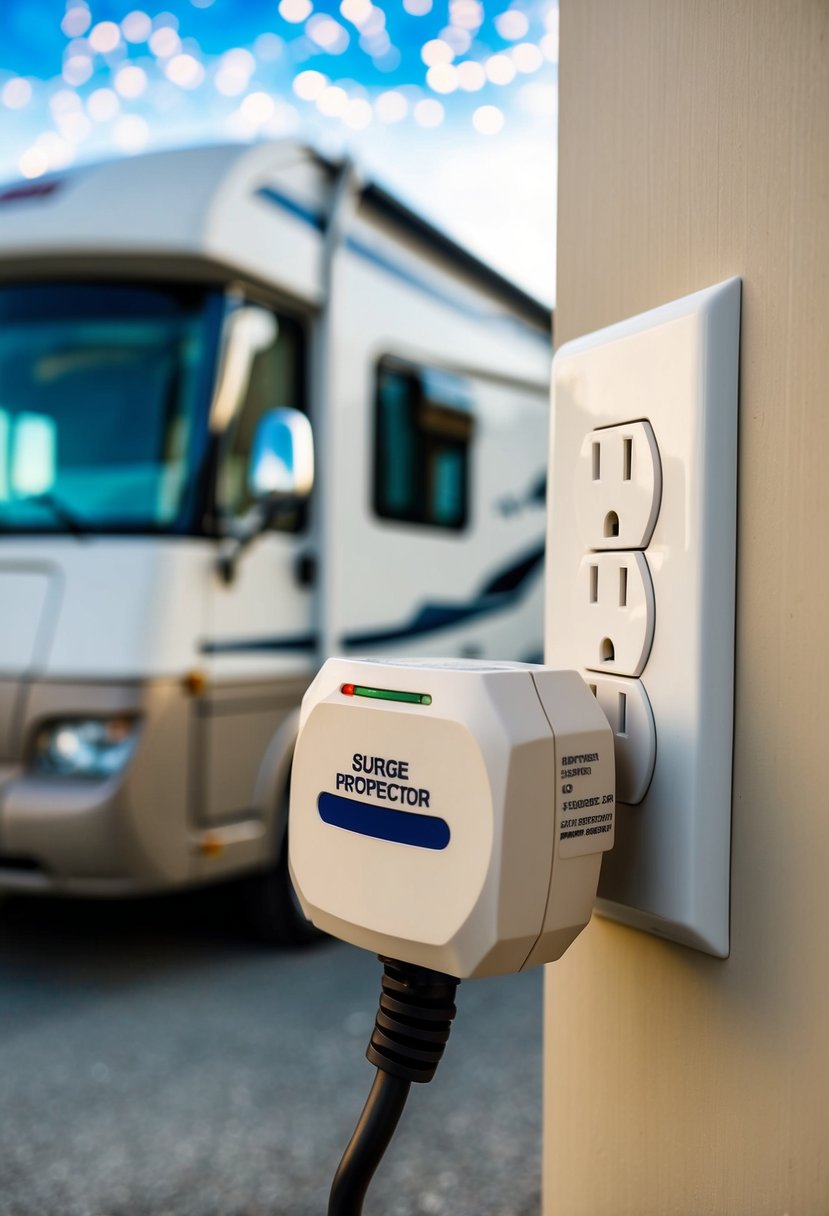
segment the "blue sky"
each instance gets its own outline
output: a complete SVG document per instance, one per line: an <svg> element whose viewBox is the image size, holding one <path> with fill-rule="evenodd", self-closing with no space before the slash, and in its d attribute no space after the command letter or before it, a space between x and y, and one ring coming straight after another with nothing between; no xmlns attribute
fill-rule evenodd
<svg viewBox="0 0 829 1216"><path fill-rule="evenodd" d="M156 4L107 0L3 0L0 29L0 178L34 177L92 159L196 142L300 136L329 154L350 150L369 173L535 294L551 301L554 293L554 251L558 28L557 0L395 0L375 5L369 0L162 0Z"/></svg>

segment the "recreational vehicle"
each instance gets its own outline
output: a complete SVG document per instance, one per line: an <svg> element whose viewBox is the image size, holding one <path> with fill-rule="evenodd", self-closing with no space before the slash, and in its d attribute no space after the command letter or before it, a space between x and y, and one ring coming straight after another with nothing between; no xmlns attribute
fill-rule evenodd
<svg viewBox="0 0 829 1216"><path fill-rule="evenodd" d="M540 658L550 312L380 188L296 143L155 152L0 189L0 890L118 897L239 877L258 927L272 937L298 938L308 930L292 897L286 862L286 798L300 698L324 655L399 653Z"/></svg>

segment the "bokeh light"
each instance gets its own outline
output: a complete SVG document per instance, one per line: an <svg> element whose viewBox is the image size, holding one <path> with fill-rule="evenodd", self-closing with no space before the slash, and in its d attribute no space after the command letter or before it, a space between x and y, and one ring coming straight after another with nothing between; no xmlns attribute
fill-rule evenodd
<svg viewBox="0 0 829 1216"><path fill-rule="evenodd" d="M337 85L329 85L322 91L317 100L317 107L321 114L331 118L342 116L348 103L348 94L343 88Z"/></svg>
<svg viewBox="0 0 829 1216"><path fill-rule="evenodd" d="M280 0L278 12L280 16L286 21L292 23L302 23L310 16L313 6L310 0Z"/></svg>
<svg viewBox="0 0 829 1216"><path fill-rule="evenodd" d="M119 26L111 21L103 21L94 26L89 35L89 43L92 49L100 54L106 54L114 50L119 44L121 40L121 32Z"/></svg>
<svg viewBox="0 0 829 1216"><path fill-rule="evenodd" d="M487 76L484 67L478 62L471 60L466 60L457 66L458 85L465 91L474 92L481 90L487 84Z"/></svg>
<svg viewBox="0 0 829 1216"><path fill-rule="evenodd" d="M165 24L153 30L148 40L150 49L155 56L160 59L168 58L178 53L181 47L181 41L175 29Z"/></svg>
<svg viewBox="0 0 829 1216"><path fill-rule="evenodd" d="M316 70L311 69L298 73L293 82L293 90L298 97L306 101L313 101L318 98L329 83L328 77Z"/></svg>
<svg viewBox="0 0 829 1216"><path fill-rule="evenodd" d="M90 11L86 4L70 5L61 21L61 31L69 38L81 36L89 29L92 20Z"/></svg>
<svg viewBox="0 0 829 1216"><path fill-rule="evenodd" d="M522 42L512 50L511 56L517 70L522 73L533 73L543 66L544 59L541 50L534 44L527 42Z"/></svg>
<svg viewBox="0 0 829 1216"><path fill-rule="evenodd" d="M125 16L121 23L121 32L126 42L138 44L147 42L152 32L152 21L148 14L140 10L133 10Z"/></svg>
<svg viewBox="0 0 829 1216"><path fill-rule="evenodd" d="M502 38L509 40L519 40L527 34L529 27L529 22L525 13L516 8L510 8L495 18L496 29Z"/></svg>
<svg viewBox="0 0 829 1216"><path fill-rule="evenodd" d="M493 83L499 85L508 85L514 80L516 73L515 65L508 55L499 53L488 58L485 63L485 69L488 79Z"/></svg>
<svg viewBox="0 0 829 1216"><path fill-rule="evenodd" d="M30 102L33 92L31 84L24 78L18 77L10 80L5 84L0 95L3 104L10 109L21 109Z"/></svg>
<svg viewBox="0 0 829 1216"><path fill-rule="evenodd" d="M430 66L435 66L439 64L451 63L455 56L453 49L448 43L441 39L433 39L426 42L421 50L421 57L424 63Z"/></svg>
<svg viewBox="0 0 829 1216"><path fill-rule="evenodd" d="M147 75L143 68L133 64L127 64L118 70L114 79L114 85L117 92L121 97L128 99L136 99L144 93L147 87Z"/></svg>
<svg viewBox="0 0 829 1216"><path fill-rule="evenodd" d="M504 126L504 116L502 111L494 105L482 105L475 110L473 116L473 125L479 133L487 135L497 135Z"/></svg>
<svg viewBox="0 0 829 1216"><path fill-rule="evenodd" d="M21 37L16 22L9 22L0 60L0 157L7 180L21 174L34 178L77 163L159 147L218 141L294 136L335 157L350 151L365 170L505 269L549 292L551 266L558 44L558 0L396 0L390 4L361 0L161 0L158 9L139 0L59 0L35 41ZM530 184L520 188L536 200L537 221L514 224L515 205L508 203L524 176ZM46 0L6 0L7 11L23 11ZM532 241L545 243L541 258ZM521 252L513 264L508 247Z"/></svg>
<svg viewBox="0 0 829 1216"><path fill-rule="evenodd" d="M349 46L350 38L346 29L332 18L321 14L317 14L310 18L305 27L308 37L321 49L331 54L339 55L344 53Z"/></svg>
<svg viewBox="0 0 829 1216"><path fill-rule="evenodd" d="M340 11L343 17L359 27L365 24L371 16L373 8L372 0L342 0L340 7Z"/></svg>
<svg viewBox="0 0 829 1216"><path fill-rule="evenodd" d="M194 56L184 53L173 56L165 66L165 73L168 79L182 88L189 89L197 88L204 80L205 74L203 66Z"/></svg>
<svg viewBox="0 0 829 1216"><path fill-rule="evenodd" d="M108 122L115 118L120 109L120 103L117 94L110 88L101 88L93 91L88 98L86 104L86 109L89 116L94 122Z"/></svg>
<svg viewBox="0 0 829 1216"><path fill-rule="evenodd" d="M445 114L444 106L436 100L424 99L415 104L414 111L415 121L421 126L428 129L438 127L443 121Z"/></svg>
<svg viewBox="0 0 829 1216"><path fill-rule="evenodd" d="M389 90L380 94L375 103L375 110L380 121L386 123L394 123L402 121L407 115L409 108L409 104L405 96L397 90Z"/></svg>
<svg viewBox="0 0 829 1216"><path fill-rule="evenodd" d="M458 69L450 63L438 63L429 68L426 75L426 82L430 89L442 94L450 93L459 88Z"/></svg>

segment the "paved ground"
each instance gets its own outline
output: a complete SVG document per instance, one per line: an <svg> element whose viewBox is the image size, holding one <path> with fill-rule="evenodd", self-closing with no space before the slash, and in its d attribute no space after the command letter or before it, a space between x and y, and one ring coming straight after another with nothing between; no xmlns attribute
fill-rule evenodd
<svg viewBox="0 0 829 1216"><path fill-rule="evenodd" d="M324 1216L329 1183L374 1075L364 1056L379 991L380 965L373 957L332 942L302 953L264 952L226 931L232 912L227 897L213 895L128 904L50 903L16 900L0 906L0 1215L5 1216ZM414 1088L400 1127L369 1193L364 1216L536 1216L540 1209L541 987L539 972L513 979L468 982L459 989L458 1016L442 1067L431 1086Z"/></svg>

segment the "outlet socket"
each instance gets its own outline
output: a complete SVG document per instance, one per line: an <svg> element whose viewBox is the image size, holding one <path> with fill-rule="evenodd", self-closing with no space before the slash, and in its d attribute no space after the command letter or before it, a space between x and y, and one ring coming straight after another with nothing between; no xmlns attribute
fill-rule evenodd
<svg viewBox="0 0 829 1216"><path fill-rule="evenodd" d="M621 550L644 549L650 541L659 511L662 488L662 473L658 447L649 421L641 420L592 431L583 438L575 468L574 494L579 532L584 548L596 550Z"/></svg>
<svg viewBox="0 0 829 1216"><path fill-rule="evenodd" d="M573 607L574 635L574 653L578 654L580 665L599 671L635 677L642 672L650 652L654 633L655 611L653 587L647 561L640 551L620 553L591 553L581 560L575 586L576 601Z"/></svg>
<svg viewBox="0 0 829 1216"><path fill-rule="evenodd" d="M644 684L641 680L602 675L592 671L584 671L583 676L596 697L613 731L616 765L616 802L633 806L642 802L650 786L656 760L657 742L653 714Z"/></svg>
<svg viewBox="0 0 829 1216"><path fill-rule="evenodd" d="M546 659L552 666L585 668L578 583L586 547L596 540L594 524L580 524L578 498L594 433L617 431L622 438L631 419L648 420L658 452L662 485L657 517L646 550L658 620L642 677L653 714L658 745L652 779L641 803L617 819L616 846L603 859L597 910L626 923L722 957L729 952L729 918L736 546L737 422L740 306L740 281L733 279L561 347L554 360L546 579Z"/></svg>

